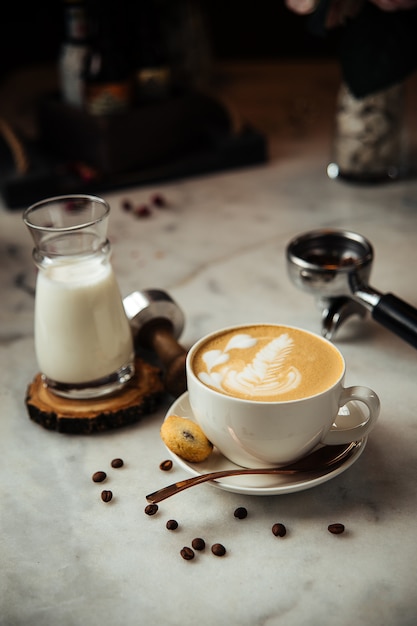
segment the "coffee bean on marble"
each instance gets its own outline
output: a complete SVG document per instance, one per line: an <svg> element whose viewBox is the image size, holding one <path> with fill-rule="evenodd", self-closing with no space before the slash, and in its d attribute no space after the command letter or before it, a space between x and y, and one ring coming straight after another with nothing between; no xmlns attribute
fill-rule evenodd
<svg viewBox="0 0 417 626"><path fill-rule="evenodd" d="M201 551L205 549L205 544L206 546L204 539L203 539L199 537L198 538L194 538L192 542L192 547L196 550Z"/></svg>
<svg viewBox="0 0 417 626"><path fill-rule="evenodd" d="M165 198L161 193L155 193L150 197L152 204L153 204L159 208L163 208L167 206L167 202Z"/></svg>
<svg viewBox="0 0 417 626"><path fill-rule="evenodd" d="M159 508L157 504L153 503L147 505L144 510L147 515L151 516L156 514Z"/></svg>
<svg viewBox="0 0 417 626"><path fill-rule="evenodd" d="M180 553L183 559L187 560L191 560L194 558L195 554L193 550L191 548L187 547L183 547Z"/></svg>
<svg viewBox="0 0 417 626"><path fill-rule="evenodd" d="M242 519L246 518L248 513L246 508L244 507L239 507L235 509L234 513L234 517L238 519Z"/></svg>
<svg viewBox="0 0 417 626"><path fill-rule="evenodd" d="M97 482L103 482L106 478L107 476L105 472L103 471L98 471L94 473L92 477L93 482L99 483Z"/></svg>
<svg viewBox="0 0 417 626"><path fill-rule="evenodd" d="M108 490L103 490L101 493L101 499L104 500L102 501L107 503L110 502L112 499L113 495L112 491Z"/></svg>
<svg viewBox="0 0 417 626"><path fill-rule="evenodd" d="M218 543L212 545L211 550L213 554L220 557L220 556L224 556L226 553L226 549L222 544Z"/></svg>
<svg viewBox="0 0 417 626"><path fill-rule="evenodd" d="M169 530L176 530L178 527L178 523L176 520L172 519L166 522L166 528Z"/></svg>
<svg viewBox="0 0 417 626"><path fill-rule="evenodd" d="M170 471L172 468L173 464L172 460L168 459L163 461L162 461L159 466L159 468L163 471Z"/></svg>
<svg viewBox="0 0 417 626"><path fill-rule="evenodd" d="M138 217L142 218L149 217L152 213L150 207L145 204L139 204L134 210L134 214Z"/></svg>
<svg viewBox="0 0 417 626"><path fill-rule="evenodd" d="M345 526L341 523L333 523L328 526L328 531L333 534L342 534L345 530Z"/></svg>
<svg viewBox="0 0 417 626"><path fill-rule="evenodd" d="M124 465L124 461L120 458L116 458L111 461L111 467L114 468L120 468Z"/></svg>
<svg viewBox="0 0 417 626"><path fill-rule="evenodd" d="M275 536L284 537L286 534L286 527L281 523L275 523L272 527L272 532Z"/></svg>
<svg viewBox="0 0 417 626"><path fill-rule="evenodd" d="M133 208L133 206L130 200L126 199L124 200L123 200L121 204L122 208L126 211L131 211Z"/></svg>

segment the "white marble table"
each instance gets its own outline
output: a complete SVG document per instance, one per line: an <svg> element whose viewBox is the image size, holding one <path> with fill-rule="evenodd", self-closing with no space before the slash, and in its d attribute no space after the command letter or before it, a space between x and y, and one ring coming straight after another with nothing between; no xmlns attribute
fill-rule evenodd
<svg viewBox="0 0 417 626"><path fill-rule="evenodd" d="M34 268L31 259L31 242L18 213L2 209L0 215L1 336L0 433L0 623L4 626L97 626L150 624L267 626L332 625L412 626L417 617L417 486L416 350L370 320L352 320L334 339L348 362L347 384L363 383L375 389L381 399L381 417L360 459L342 474L314 488L289 494L271 496L236 494L203 484L162 503L155 517L144 515L146 493L188 475L178 464L166 474L158 466L168 455L159 437L159 427L171 400L134 426L94 436L70 436L48 431L28 419L24 403L26 386L37 371L33 342ZM123 294L147 287L166 289L186 313L186 325L181 340L186 348L203 334L224 325L254 321L285 322L319 332L320 316L311 297L296 290L287 278L284 259L286 243L297 233L317 227L343 227L361 232L373 242L376 257L371 282L381 291L392 291L416 307L417 227L416 180L374 187L354 187L325 177L331 130L331 110L337 78L335 67L317 64L304 73L302 65L255 69L227 68L224 73L233 78L221 88L247 118L257 123L271 138L271 161L265 165L146 188L137 188L105 194L112 207L109 232L113 247L113 262ZM121 210L121 200L126 197L137 203L146 202L153 191L162 191L170 205L141 220ZM205 537L208 547L192 561L182 560L179 550L197 536ZM302 127L284 121L295 101L303 104ZM224 558L213 557L208 546L218 541L228 548ZM326 530L330 522L344 522L347 532L336 537ZM287 525L286 538L275 538L270 529L275 522ZM90 476L101 468L108 473L107 482L97 486ZM101 488L112 489L115 498L109 505L100 501ZM248 518L237 521L232 514L239 505L248 508ZM118 471L110 468L111 459L121 456L126 465ZM171 517L180 523L177 531L168 531L164 525ZM264 96L269 84L275 85L267 107ZM415 140L415 128L411 123L410 139Z"/></svg>

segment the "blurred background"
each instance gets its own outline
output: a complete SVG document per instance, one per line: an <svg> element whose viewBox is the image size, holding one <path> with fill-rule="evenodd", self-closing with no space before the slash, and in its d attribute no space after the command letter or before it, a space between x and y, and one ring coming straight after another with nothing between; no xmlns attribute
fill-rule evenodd
<svg viewBox="0 0 417 626"><path fill-rule="evenodd" d="M336 47L336 35L318 38L311 34L305 26L308 19L292 14L285 6L283 0L259 0L255 3L248 0L169 0L172 5L190 5L192 11L201 11L204 17L214 59L221 60L318 57L325 57L334 55ZM0 71L2 76L16 68L47 62L52 62L58 58L60 46L65 34L64 12L65 4L62 0L45 0L37 3L26 3L23 10L21 3L4 3L0 25ZM115 7L141 4L141 0L126 0L114 3Z"/></svg>
<svg viewBox="0 0 417 626"><path fill-rule="evenodd" d="M338 55L340 28L321 33L311 17L297 15L287 9L282 0L120 0L45 0L36 4L5 3L0 22L0 191L8 208L19 208L48 195L67 193L96 193L123 186L136 185L258 163L283 153L285 136L304 136L321 122L329 125L333 117L332 105L339 80ZM308 67L311 62L322 66L312 73Z"/></svg>

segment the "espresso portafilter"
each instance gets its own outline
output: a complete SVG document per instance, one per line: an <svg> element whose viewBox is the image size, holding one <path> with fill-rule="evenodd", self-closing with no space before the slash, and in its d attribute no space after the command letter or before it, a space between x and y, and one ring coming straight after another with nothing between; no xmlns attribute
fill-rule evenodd
<svg viewBox="0 0 417 626"><path fill-rule="evenodd" d="M413 346L417 348L417 310L391 293L382 294L368 284L374 255L372 246L368 240L358 233L335 229L320 229L301 234L289 242L286 252L287 268L291 281L302 290L315 296L318 305L322 312L322 334L330 340L342 323L350 316L357 315L363 317L369 312L374 320Z"/></svg>

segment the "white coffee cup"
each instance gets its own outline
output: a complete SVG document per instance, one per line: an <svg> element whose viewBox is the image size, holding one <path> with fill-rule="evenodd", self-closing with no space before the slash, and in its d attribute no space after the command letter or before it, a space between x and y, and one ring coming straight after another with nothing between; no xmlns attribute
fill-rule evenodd
<svg viewBox="0 0 417 626"><path fill-rule="evenodd" d="M289 463L304 456L319 444L337 445L359 440L368 435L378 418L380 407L379 399L375 392L364 386L344 387L345 361L339 350L326 339L308 331L289 326L273 324L247 324L226 328L206 335L191 348L187 356L186 367L189 400L195 419L210 440L224 456L240 466L252 468L274 466ZM338 415L340 408L346 406L347 417ZM357 401L365 406L365 411L358 409Z"/></svg>

